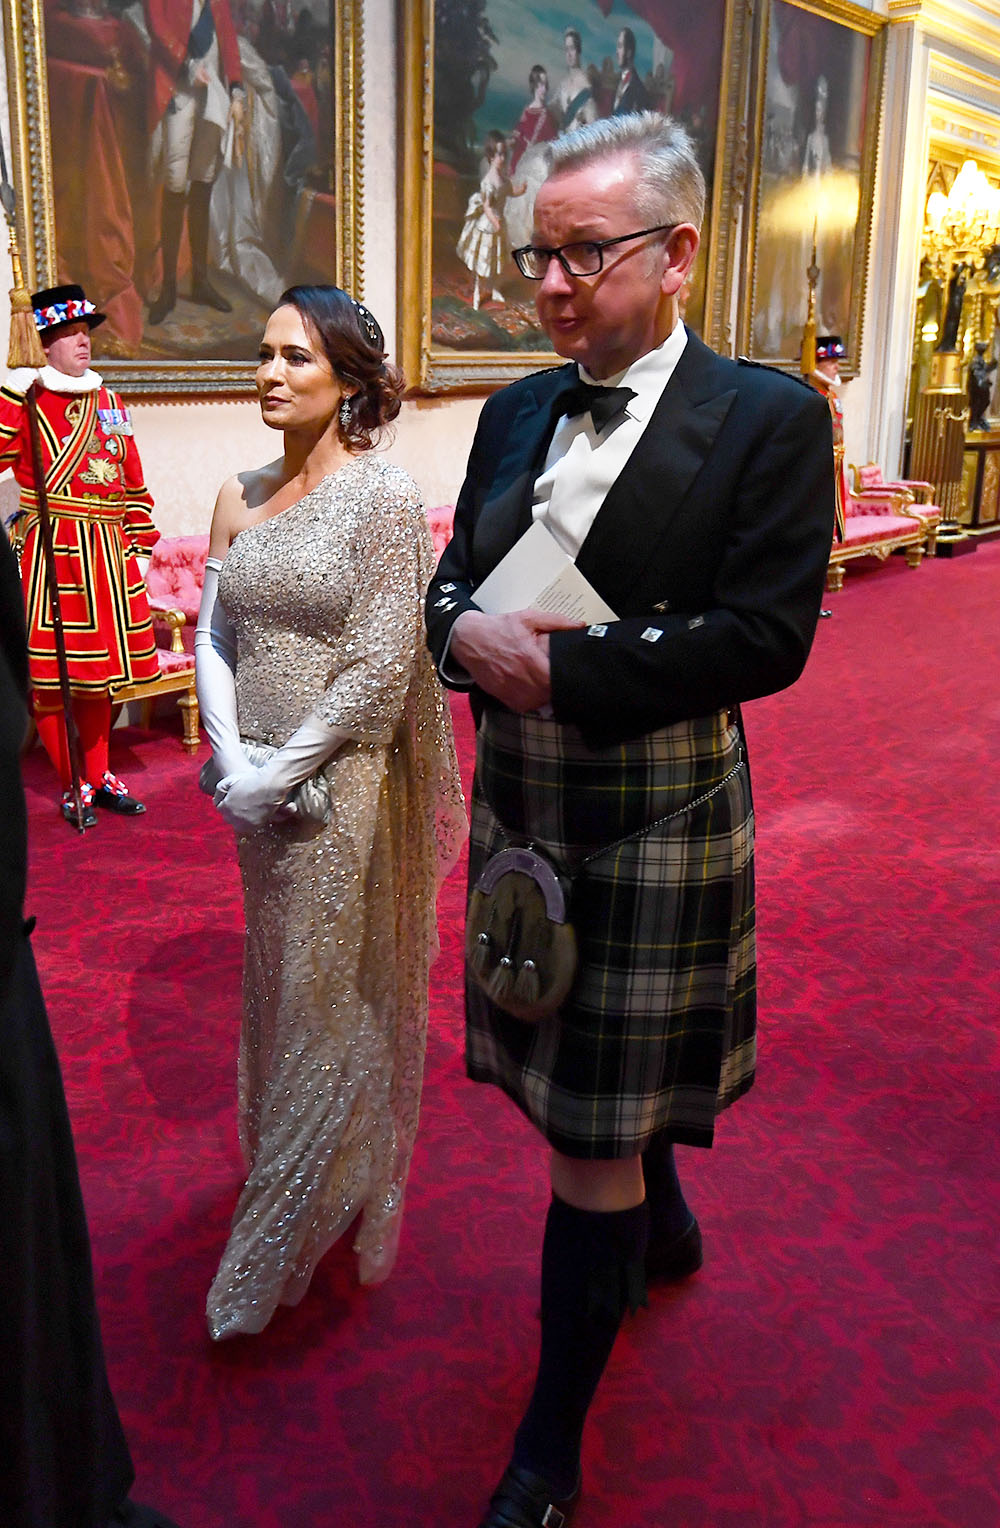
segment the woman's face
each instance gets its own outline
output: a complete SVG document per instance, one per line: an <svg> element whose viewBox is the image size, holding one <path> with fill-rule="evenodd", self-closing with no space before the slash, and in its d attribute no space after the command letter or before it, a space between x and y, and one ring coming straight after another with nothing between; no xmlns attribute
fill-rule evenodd
<svg viewBox="0 0 1000 1528"><path fill-rule="evenodd" d="M546 74L542 72L534 88L534 100L536 104L540 105L544 104L547 96L548 88L548 79Z"/></svg>
<svg viewBox="0 0 1000 1528"><path fill-rule="evenodd" d="M580 52L577 46L575 38L571 36L566 36L564 40L566 61L569 68L576 68L579 64Z"/></svg>
<svg viewBox="0 0 1000 1528"><path fill-rule="evenodd" d="M336 416L344 391L332 369L318 337L295 307L286 305L276 309L268 319L260 348L256 382L263 420L270 427L283 430L324 429Z"/></svg>
<svg viewBox="0 0 1000 1528"><path fill-rule="evenodd" d="M507 147L505 142L500 142L494 148L491 160L493 167L499 170L503 167L506 160Z"/></svg>

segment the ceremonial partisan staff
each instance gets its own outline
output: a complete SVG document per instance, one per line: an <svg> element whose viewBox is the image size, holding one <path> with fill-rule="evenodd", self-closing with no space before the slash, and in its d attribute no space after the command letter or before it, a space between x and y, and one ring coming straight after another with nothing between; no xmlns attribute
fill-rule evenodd
<svg viewBox="0 0 1000 1528"><path fill-rule="evenodd" d="M68 746L74 819L79 832L84 833L82 746L73 710L64 630L39 426L37 398L41 385L37 378L26 391L25 399L47 593L51 612L60 689ZM9 227L9 248L14 284L11 294L11 322L8 364L11 368L24 367L37 368L45 364L45 355L40 341L29 294L25 285L16 235L16 199L13 187L9 182L3 143L0 135L0 202Z"/></svg>

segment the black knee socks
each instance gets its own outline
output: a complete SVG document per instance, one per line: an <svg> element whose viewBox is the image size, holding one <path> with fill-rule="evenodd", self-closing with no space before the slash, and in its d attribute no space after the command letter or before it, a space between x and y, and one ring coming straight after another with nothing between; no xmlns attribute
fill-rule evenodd
<svg viewBox="0 0 1000 1528"><path fill-rule="evenodd" d="M587 1411L609 1357L625 1310L644 1303L645 1289L643 1271L649 1221L646 1203L622 1211L594 1212L580 1210L553 1196L547 1218L542 1257L542 1334L539 1367L532 1398L516 1435L513 1462L542 1476L558 1498L571 1495L578 1481L581 1436Z"/></svg>
<svg viewBox="0 0 1000 1528"><path fill-rule="evenodd" d="M671 1243L687 1229L694 1217L685 1200L677 1174L672 1143L663 1133L652 1138L642 1155L642 1163L650 1221L650 1241L653 1245Z"/></svg>

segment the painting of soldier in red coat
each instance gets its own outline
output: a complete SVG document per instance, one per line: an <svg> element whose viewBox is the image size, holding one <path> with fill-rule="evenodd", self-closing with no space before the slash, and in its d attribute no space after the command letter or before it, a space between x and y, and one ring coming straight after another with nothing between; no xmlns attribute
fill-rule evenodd
<svg viewBox="0 0 1000 1528"><path fill-rule="evenodd" d="M107 317L93 345L96 359L157 362L250 361L256 356L262 322L285 287L297 280L335 280L334 111L335 0L48 0L43 0L58 279L82 282Z"/></svg>

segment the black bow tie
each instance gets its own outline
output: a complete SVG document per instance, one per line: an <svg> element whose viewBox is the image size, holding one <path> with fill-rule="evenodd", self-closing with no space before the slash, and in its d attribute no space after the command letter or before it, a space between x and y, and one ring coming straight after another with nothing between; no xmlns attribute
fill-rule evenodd
<svg viewBox="0 0 1000 1528"><path fill-rule="evenodd" d="M622 414L630 400L636 396L635 390L628 388L588 384L578 380L559 396L554 405L556 417L564 415L572 417L589 411L596 431L600 433L606 426Z"/></svg>

